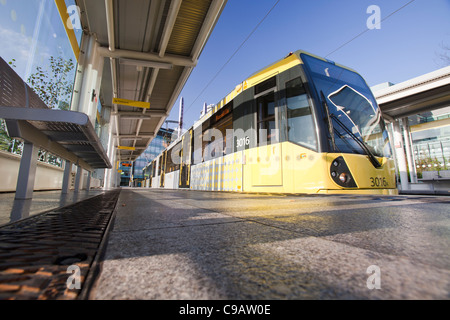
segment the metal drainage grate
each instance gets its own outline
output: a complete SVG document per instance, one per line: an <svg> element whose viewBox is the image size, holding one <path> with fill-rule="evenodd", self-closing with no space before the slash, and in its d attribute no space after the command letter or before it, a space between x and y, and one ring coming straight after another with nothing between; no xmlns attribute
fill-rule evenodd
<svg viewBox="0 0 450 320"><path fill-rule="evenodd" d="M108 227L121 190L113 190L66 207L44 213L0 228L0 299L40 300L53 299L79 299L88 288L92 277L90 272L97 255L101 249L102 240ZM77 281L81 285L80 289L69 289L67 284L69 277L74 276L74 285ZM80 271L79 275L67 269L72 265Z"/></svg>

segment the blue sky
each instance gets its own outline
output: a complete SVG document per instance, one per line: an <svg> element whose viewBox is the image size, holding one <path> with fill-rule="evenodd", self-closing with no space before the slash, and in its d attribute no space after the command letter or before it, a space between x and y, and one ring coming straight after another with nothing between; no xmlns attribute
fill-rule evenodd
<svg viewBox="0 0 450 320"><path fill-rule="evenodd" d="M62 56L76 60L67 41L67 36L56 7L53 0L32 0L0 0L0 56L7 62L16 59L16 72L23 78L27 79L29 74L35 72L35 68L39 65L45 68L48 63L50 56ZM68 5L72 4L74 0L65 0Z"/></svg>
<svg viewBox="0 0 450 320"><path fill-rule="evenodd" d="M199 118L203 103L215 104L228 94L234 87L256 71L285 56L292 51L302 49L320 56L325 56L366 29L366 22L370 15L366 12L369 5L377 5L381 10L381 17L384 18L411 0L280 0L270 14L206 90L200 95L207 85L260 21L278 0L229 0L201 55L197 66L192 73L180 95L185 100L185 130ZM444 52L442 45L450 47L450 0L416 0L381 23L381 29L370 30L327 58L357 70L371 86L388 81L398 83L443 67L443 61L439 59L439 54ZM18 59L17 70L23 77L27 65L19 62L28 60L40 1L20 0L0 0L0 55L8 61L12 58ZM45 51L45 47L57 47L58 38L66 37L52 0L48 0L42 26L52 35L44 45L37 48L36 57L43 62L51 53ZM168 119L178 120L179 104L178 98Z"/></svg>
<svg viewBox="0 0 450 320"><path fill-rule="evenodd" d="M229 0L212 34L201 55L197 66L192 73L179 97L184 97L185 112L184 119L184 130L192 125L199 117L203 103L215 104L225 96L239 83L255 72L293 51L301 49L321 56L325 56L366 29L367 19L372 15L367 13L367 8L371 5L377 5L381 10L382 19L411 0L318 0L314 1L298 0L281 0L255 32L206 90L199 96L205 87L277 1L273 0ZM450 46L450 0L416 0L383 22L380 29L370 30L326 58L355 69L362 75L370 86L389 81L395 84L446 66L438 55L444 52L442 45ZM178 99L168 119L174 120L178 119L179 103Z"/></svg>

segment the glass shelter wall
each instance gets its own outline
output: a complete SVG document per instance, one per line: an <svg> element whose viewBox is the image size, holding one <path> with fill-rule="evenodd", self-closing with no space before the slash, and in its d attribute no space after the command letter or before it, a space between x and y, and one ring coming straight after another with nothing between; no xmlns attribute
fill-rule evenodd
<svg viewBox="0 0 450 320"><path fill-rule="evenodd" d="M411 134L412 147L418 179L422 179L426 180L431 179L450 178L450 107L444 108L425 113L408 117Z"/></svg>
<svg viewBox="0 0 450 320"><path fill-rule="evenodd" d="M55 1L41 0L0 0L0 57L7 62L22 79L38 94L41 99L49 108L66 110L70 108L76 71L77 61L73 48L69 40ZM0 130L1 142L0 146L1 150L7 151L18 154L22 154L22 142L9 137L2 119ZM68 9L68 15L79 46L81 42L82 30L79 22L78 11L74 0L66 0L64 3ZM38 159L58 166L62 166L62 160L50 154L44 150L40 150Z"/></svg>

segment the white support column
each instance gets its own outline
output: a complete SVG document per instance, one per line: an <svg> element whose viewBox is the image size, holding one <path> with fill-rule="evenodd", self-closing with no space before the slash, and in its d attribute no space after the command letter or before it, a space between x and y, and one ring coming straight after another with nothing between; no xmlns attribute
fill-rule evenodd
<svg viewBox="0 0 450 320"><path fill-rule="evenodd" d="M412 143L410 133L409 121L407 117L406 117L402 119L403 129L403 133L405 145L407 159L410 176L411 183L418 183L417 176L415 162L412 147Z"/></svg>
<svg viewBox="0 0 450 320"><path fill-rule="evenodd" d="M406 157L403 146L403 139L399 121L393 122L394 138L394 146L396 155L397 163L397 167L399 171L401 187L401 190L409 190L409 186L407 170Z"/></svg>
<svg viewBox="0 0 450 320"><path fill-rule="evenodd" d="M115 169L116 164L115 149L115 144L113 136L112 127L113 129L113 122L110 122L108 130L108 138L107 155L112 165L112 169L105 169L105 179L104 188L106 189L114 187L113 180L113 173Z"/></svg>
<svg viewBox="0 0 450 320"><path fill-rule="evenodd" d="M100 89L104 64L104 57L98 53L99 44L96 41L94 36L88 35L82 45L83 54L82 65L78 68L81 72L76 76L81 78L77 80L77 86L79 90L76 100L72 106L72 110L85 113L89 117L94 127L97 111L97 104L99 99Z"/></svg>
<svg viewBox="0 0 450 320"><path fill-rule="evenodd" d="M62 194L66 194L69 192L71 176L72 164L72 162L67 160L66 159L65 164L64 173L62 187Z"/></svg>
<svg viewBox="0 0 450 320"><path fill-rule="evenodd" d="M81 177L82 173L82 167L77 165L77 169L75 181L75 190L74 190L76 193L79 192L80 188Z"/></svg>
<svg viewBox="0 0 450 320"><path fill-rule="evenodd" d="M38 156L38 148L31 143L25 141L24 144L22 156L20 163L20 166L17 183L15 199L20 200L30 199L32 198L34 186L36 169Z"/></svg>

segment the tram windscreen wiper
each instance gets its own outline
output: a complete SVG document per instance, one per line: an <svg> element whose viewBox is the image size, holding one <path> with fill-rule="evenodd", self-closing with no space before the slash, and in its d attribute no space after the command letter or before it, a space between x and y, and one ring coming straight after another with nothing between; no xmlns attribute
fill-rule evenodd
<svg viewBox="0 0 450 320"><path fill-rule="evenodd" d="M374 167L379 168L382 166L378 160L373 153L369 149L364 141L362 141L354 134L339 120L337 116L332 113L330 113L330 117L337 122L342 129L360 146L369 158L369 159L374 166Z"/></svg>
<svg viewBox="0 0 450 320"><path fill-rule="evenodd" d="M323 91L321 90L320 92L323 105L323 106L325 110L327 123L331 141L332 145L335 150L337 149L337 147L334 136L334 131L333 126L331 120L329 108L324 95Z"/></svg>

